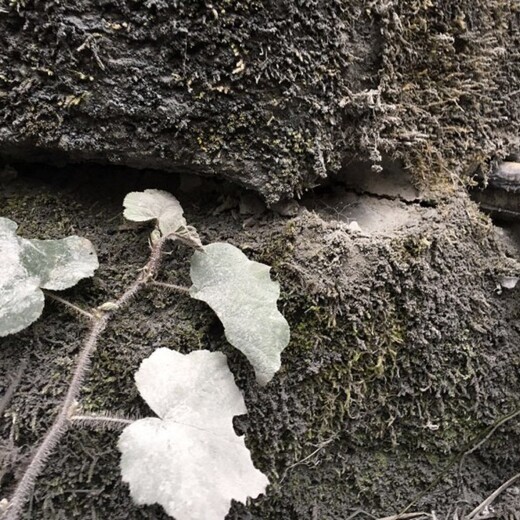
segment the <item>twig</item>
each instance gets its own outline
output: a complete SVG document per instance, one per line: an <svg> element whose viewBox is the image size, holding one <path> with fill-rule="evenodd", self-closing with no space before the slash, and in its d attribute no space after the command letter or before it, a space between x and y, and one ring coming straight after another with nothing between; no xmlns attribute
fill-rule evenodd
<svg viewBox="0 0 520 520"><path fill-rule="evenodd" d="M180 286L179 285L162 282L152 281L152 285L160 287L167 288L180 292L185 293L189 293L189 289L188 287Z"/></svg>
<svg viewBox="0 0 520 520"><path fill-rule="evenodd" d="M33 490L35 482L45 465L49 457L67 430L71 420L71 411L73 410L87 372L90 366L90 359L96 349L99 338L114 315L114 311L108 311L92 317L92 326L78 357L78 361L66 394L57 417L37 449L22 477L19 481L3 515L1 516L2 520L18 520L24 505ZM133 283L115 303L117 308L120 309L128 304L136 295L155 275L160 265L162 250L166 241L163 237L153 245L148 262Z"/></svg>
<svg viewBox="0 0 520 520"><path fill-rule="evenodd" d="M473 520L476 516L479 513L485 508L489 506L501 493L509 487L517 480L520 478L520 473L518 473L503 484L490 495L480 504L467 516L465 520Z"/></svg>
<svg viewBox="0 0 520 520"><path fill-rule="evenodd" d="M85 40L76 50L76 51L80 52L87 48L91 51L100 69L104 71L106 68L99 56L96 42L96 38L100 37L100 34L95 33L89 35Z"/></svg>
<svg viewBox="0 0 520 520"><path fill-rule="evenodd" d="M397 520L400 515L393 515L381 518L376 517L370 513L361 509L358 509L344 520L353 520L357 516L363 514L369 517L374 520ZM435 520L435 515L424 512L415 512L413 513L406 513L399 517L406 520L410 520L414 519L419 520L424 517Z"/></svg>
<svg viewBox="0 0 520 520"><path fill-rule="evenodd" d="M65 305L70 308L82 315L87 317L92 320L94 317L92 314L76 305L57 295L47 290L43 290L44 294L54 300Z"/></svg>
<svg viewBox="0 0 520 520"><path fill-rule="evenodd" d="M375 516L368 512L362 509L357 509L344 520L352 520L358 516L363 514L367 516L373 520L377 520L377 518Z"/></svg>
<svg viewBox="0 0 520 520"><path fill-rule="evenodd" d="M498 428L510 420L520 415L520 409L519 409L502 418L492 426L490 430L477 444L473 446L462 454L459 464L459 474L462 470L462 465L464 460L466 456L474 452L482 446L493 434L496 430Z"/></svg>
<svg viewBox="0 0 520 520"><path fill-rule="evenodd" d="M425 517L428 518L433 518L433 515L429 513L423 512L418 512L414 513L406 513L403 515L393 515L377 519L378 520L396 520L401 519L406 520L417 519Z"/></svg>
<svg viewBox="0 0 520 520"><path fill-rule="evenodd" d="M498 427L504 424L508 421L520 415L520 409L518 409L513 412L503 417L490 427L483 437L479 436L477 438L482 437L480 441L476 444L470 443L470 447L466 449L460 454L454 455L429 486L413 498L411 502L402 510L400 514L396 515L396 520L400 520L406 512L410 510L414 505L428 493L436 487L446 474L450 471L452 467L463 459L467 454L471 453L483 445L490 437L494 433Z"/></svg>
<svg viewBox="0 0 520 520"><path fill-rule="evenodd" d="M20 382L24 372L27 366L27 360L26 358L22 360L16 373L5 393L0 400L0 418L2 417L10 402Z"/></svg>
<svg viewBox="0 0 520 520"><path fill-rule="evenodd" d="M282 483L286 477L288 472L295 467L300 465L304 463L310 459L329 444L337 438L334 436L323 442L310 454L304 458L292 464L286 468L282 477L279 483Z"/></svg>

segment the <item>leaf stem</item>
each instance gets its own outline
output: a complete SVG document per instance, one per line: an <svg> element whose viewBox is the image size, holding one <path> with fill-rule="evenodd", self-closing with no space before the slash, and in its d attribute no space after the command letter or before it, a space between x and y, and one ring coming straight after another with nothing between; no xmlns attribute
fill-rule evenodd
<svg viewBox="0 0 520 520"><path fill-rule="evenodd" d="M10 384L5 393L0 399L0 417L2 417L21 380L24 372L27 366L27 360L25 357L20 364L18 369Z"/></svg>
<svg viewBox="0 0 520 520"><path fill-rule="evenodd" d="M107 429L121 429L131 424L136 421L126 418L106 416L102 415L74 415L70 417L71 422L77 423L83 426L92 426L99 427Z"/></svg>
<svg viewBox="0 0 520 520"><path fill-rule="evenodd" d="M189 293L189 288L187 287L177 285L163 282L154 281L153 280L152 285L156 286L170 289L183 293Z"/></svg>
<svg viewBox="0 0 520 520"><path fill-rule="evenodd" d="M69 420L69 411L75 401L89 365L91 355L95 349L100 334L106 327L110 317L106 315L94 319L92 326L84 345L79 355L75 371L60 410L53 424L48 431L33 457L29 465L20 479L10 500L5 513L2 518L6 520L17 520L27 499L34 487L35 482L45 465L49 456L57 445L66 431Z"/></svg>
<svg viewBox="0 0 520 520"><path fill-rule="evenodd" d="M92 324L79 355L74 372L65 397L61 405L58 415L39 446L18 483L4 513L0 516L1 520L19 520L24 506L32 492L36 480L41 473L49 457L60 441L70 425L72 417L71 413L77 400L84 380L90 366L91 357L96 349L100 336L105 330L114 315L113 310L92 316ZM148 262L140 272L137 278L115 303L119 310L131 302L144 286L151 281L158 271L162 257L162 252L166 239L162 238L153 245Z"/></svg>
<svg viewBox="0 0 520 520"><path fill-rule="evenodd" d="M91 319L95 318L92 314L76 305L61 297L47 290L43 289L44 294L50 298L72 309L82 315Z"/></svg>

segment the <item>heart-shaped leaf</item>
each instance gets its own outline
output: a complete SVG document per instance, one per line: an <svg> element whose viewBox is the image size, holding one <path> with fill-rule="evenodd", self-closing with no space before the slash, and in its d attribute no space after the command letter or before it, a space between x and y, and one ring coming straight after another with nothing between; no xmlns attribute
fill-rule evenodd
<svg viewBox="0 0 520 520"><path fill-rule="evenodd" d="M249 260L241 250L230 244L224 243L214 243L203 247L201 251L196 251L192 257L190 273L193 285L190 289L190 295L209 304L224 325L226 338L236 348L243 352L254 367L257 380L260 384L266 384L281 366L281 353L288 344L290 337L289 325L277 308L277 301L280 293L279 284L271 280L269 275L270 267L264 264Z"/></svg>
<svg viewBox="0 0 520 520"><path fill-rule="evenodd" d="M126 428L120 436L118 447L122 454L121 467L123 481L129 483L132 497L139 504L161 504L168 514L179 520L223 520L229 510L231 498L245 503L248 496L255 497L264 492L268 482L267 477L254 467L243 438L235 434L232 422L233 417L247 412L242 395L236 386L223 354L206 351L196 351L186 355L161 347L143 361L135 377L140 394L159 417L138 420Z"/></svg>
<svg viewBox="0 0 520 520"><path fill-rule="evenodd" d="M0 258L2 258L2 268L0 272L0 336L5 336L19 331L28 326L40 316L44 306L44 296L40 288L59 290L71 287L83 278L90 277L99 266L96 254L90 241L76 236L72 236L61 240L29 240L16 236L17 224L9 219L0 217Z"/></svg>
<svg viewBox="0 0 520 520"><path fill-rule="evenodd" d="M123 204L125 208L124 217L129 220L139 222L144 222L152 220L156 220L162 236L167 236L173 234L180 228L186 226L186 221L183 216L183 210L178 200L172 195L165 191L154 189L147 189L142 192L132 192L126 195Z"/></svg>

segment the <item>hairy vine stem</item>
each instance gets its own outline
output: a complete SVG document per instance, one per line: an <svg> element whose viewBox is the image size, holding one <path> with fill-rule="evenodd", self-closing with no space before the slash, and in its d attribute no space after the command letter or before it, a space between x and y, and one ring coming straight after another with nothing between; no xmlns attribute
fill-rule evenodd
<svg viewBox="0 0 520 520"><path fill-rule="evenodd" d="M120 430L133 423L134 420L126 418L109 416L107 415L74 415L69 418L73 422L84 426L88 426L101 429L107 429Z"/></svg>
<svg viewBox="0 0 520 520"><path fill-rule="evenodd" d="M190 290L189 287L184 287L179 285L162 282L154 281L151 283L155 286L173 290L178 292L185 293L189 293Z"/></svg>
<svg viewBox="0 0 520 520"><path fill-rule="evenodd" d="M15 375L7 389L5 393L0 399L0 417L2 417L4 413L22 378L24 372L27 366L27 358L24 358L21 363Z"/></svg>
<svg viewBox="0 0 520 520"><path fill-rule="evenodd" d="M162 237L152 244L150 256L148 261L136 279L112 306L109 311L97 310L92 314L91 327L79 354L74 372L65 397L61 405L58 415L37 449L13 493L5 511L0 518L4 520L18 520L25 504L33 491L35 482L42 471L49 457L60 441L72 422L75 406L83 383L90 366L91 358L96 349L100 337L113 317L115 312L128 305L131 301L156 275L161 263L162 253L166 238Z"/></svg>
<svg viewBox="0 0 520 520"><path fill-rule="evenodd" d="M92 320L93 315L78 306L55 294L47 290L43 289L44 294L50 298L62 304L80 314Z"/></svg>

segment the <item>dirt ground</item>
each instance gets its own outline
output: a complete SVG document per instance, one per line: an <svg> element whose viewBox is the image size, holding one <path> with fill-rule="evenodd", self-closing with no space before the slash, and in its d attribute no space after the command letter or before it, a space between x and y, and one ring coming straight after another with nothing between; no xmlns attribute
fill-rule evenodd
<svg viewBox="0 0 520 520"><path fill-rule="evenodd" d="M518 290L499 289L500 276L520 274L518 251L461 190L443 198L399 196L406 192L370 194L370 185L355 193L346 185L323 187L309 194L296 206L268 212L252 194L220 182L90 166L55 169L39 165L18 166L19 177L4 184L0 193L0 214L18 222L24 237L57 238L76 233L93 241L101 264L94 278L83 282L63 295L72 302L88 309L120 295L147 259L149 228L127 224L122 217L122 199L128 191L149 187L168 189L181 199L189 222L197 227L204 242L228 241L242 248L251 258L270 264L282 288L280 308L291 325L292 339L282 358L282 368L267 388L258 387L246 358L226 344L220 323L204 303L152 288L113 321L102 339L81 395L81 410L138 417L152 414L138 395L132 377L141 360L161 345L184 352L202 348L225 351L250 413L235 419L236 432L244 433L255 464L272 482L265 495L245 506L234 503L227 518L245 520L331 520L380 517L395 514L414 501L411 511L435 512L438 518L461 518L520 468L520 416L498 425L502 419L520 409L520 338ZM31 451L50 424L64 393L87 323L57 303L48 301L42 318L29 329L0 341L0 396L25 362L20 384L0 423L0 498L8 496ZM167 519L160 507L135 507L119 477L116 433L71 428L40 477L24 518L33 520L50 519ZM159 276L161 280L188 285L188 250L173 245ZM517 518L520 507L518 487L503 492L494 504L497 518Z"/></svg>

